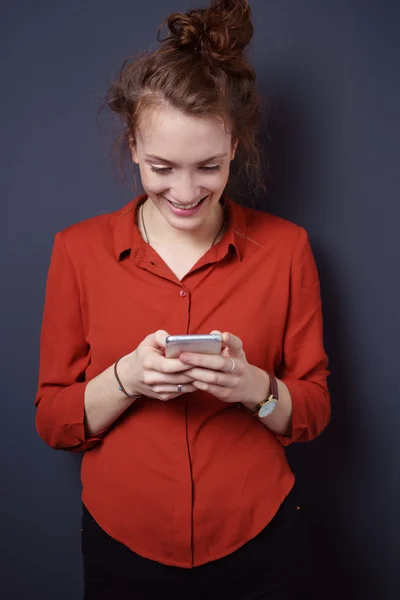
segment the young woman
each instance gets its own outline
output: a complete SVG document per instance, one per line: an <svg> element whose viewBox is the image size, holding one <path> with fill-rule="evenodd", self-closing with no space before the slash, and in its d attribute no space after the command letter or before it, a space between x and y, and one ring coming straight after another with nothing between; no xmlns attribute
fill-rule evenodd
<svg viewBox="0 0 400 600"><path fill-rule="evenodd" d="M138 164L144 193L119 211L77 224L56 235L48 278L42 330L39 388L36 401L38 434L52 447L85 452L82 465L83 502L82 541L86 600L101 599L228 598L232 600L287 599L287 586L295 570L296 525L297 507L293 492L294 478L286 460L284 445L314 439L329 422L328 372L321 331L321 305L317 271L305 230L272 215L239 206L224 194L234 156L257 181L259 160L255 139L260 111L254 72L243 54L252 36L251 11L246 1L215 0L208 8L168 17L169 33L155 52L144 54L124 66L108 94L108 104L122 119L133 162ZM223 331L223 353L211 355L184 352L177 358L165 358L165 341L168 334L205 333Z"/></svg>

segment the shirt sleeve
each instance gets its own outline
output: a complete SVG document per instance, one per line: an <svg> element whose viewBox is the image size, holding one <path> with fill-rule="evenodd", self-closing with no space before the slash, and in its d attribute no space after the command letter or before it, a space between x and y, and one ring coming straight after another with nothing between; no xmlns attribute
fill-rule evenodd
<svg viewBox="0 0 400 600"><path fill-rule="evenodd" d="M283 360L277 376L284 382L290 392L292 403L292 430L290 436L276 435L277 439L285 446L297 441L302 442L310 441L319 435L327 425L330 419L330 398L327 385L328 369L328 361L323 344L321 296L318 274L306 231L301 228L292 259L289 308L283 344Z"/></svg>
<svg viewBox="0 0 400 600"><path fill-rule="evenodd" d="M52 448L74 451L86 451L100 443L105 432L90 437L86 435L84 419L84 395L86 386L85 371L90 361L90 349L85 339L82 317L80 297L75 272L61 233L58 233L55 238L48 274L42 324L38 389L35 402L37 408L36 417L36 428L41 438Z"/></svg>

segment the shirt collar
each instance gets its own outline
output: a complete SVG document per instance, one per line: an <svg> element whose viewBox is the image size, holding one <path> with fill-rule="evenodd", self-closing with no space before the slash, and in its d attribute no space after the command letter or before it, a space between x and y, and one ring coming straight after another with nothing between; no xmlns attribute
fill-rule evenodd
<svg viewBox="0 0 400 600"><path fill-rule="evenodd" d="M137 210L147 197L146 193L136 197L120 210L113 214L114 246L116 258L119 262L128 251L131 255L134 259L144 252L147 245L141 235L138 227L136 221ZM222 241L221 254L225 248L225 251L231 246L234 248L240 261L242 260L247 228L245 208L239 205L224 194L223 199L228 221L228 226Z"/></svg>

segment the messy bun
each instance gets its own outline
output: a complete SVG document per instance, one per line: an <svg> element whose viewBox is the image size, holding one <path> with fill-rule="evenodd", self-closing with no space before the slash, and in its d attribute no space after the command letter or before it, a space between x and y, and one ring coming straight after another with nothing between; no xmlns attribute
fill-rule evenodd
<svg viewBox="0 0 400 600"><path fill-rule="evenodd" d="M134 143L140 117L147 108L162 104L173 107L188 115L204 117L216 117L223 120L227 129L232 134L232 141L238 140L237 155L244 173L255 191L264 188L260 156L256 136L261 113L259 96L255 84L256 76L244 53L253 35L250 7L247 0L213 0L208 8L192 10L187 13L174 13L163 22L158 33L159 47L156 51L143 53L132 60L125 61L117 79L111 86L106 97L109 108L122 118L124 125L121 141ZM160 32L166 26L168 30L167 35L161 39Z"/></svg>
<svg viewBox="0 0 400 600"><path fill-rule="evenodd" d="M166 23L171 33L163 40L159 40L177 49L182 48L198 53L208 59L217 62L221 65L240 58L251 40L253 33L253 26L251 20L251 12L247 1L229 0L215 0L208 9L191 10L187 14L177 13L170 15L162 24L161 29Z"/></svg>

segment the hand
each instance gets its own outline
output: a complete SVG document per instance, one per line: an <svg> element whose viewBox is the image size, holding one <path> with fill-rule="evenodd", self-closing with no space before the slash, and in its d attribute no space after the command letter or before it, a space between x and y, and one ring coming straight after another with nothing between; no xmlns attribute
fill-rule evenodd
<svg viewBox="0 0 400 600"><path fill-rule="evenodd" d="M164 358L166 336L170 335L165 331L159 330L144 339L134 352L122 358L118 366L120 378L125 388L130 393L166 401L173 399L183 394L192 392L197 390L187 372L190 367L184 364L178 359ZM177 391L178 384L182 386L182 392Z"/></svg>
<svg viewBox="0 0 400 600"><path fill-rule="evenodd" d="M192 379L192 385L199 390L206 391L226 402L232 403L241 402L255 405L266 397L269 387L269 379L267 374L257 367L248 364L241 340L237 337L227 332L222 334L224 347L220 355L214 355L198 354L185 352L180 355L179 360L186 365L191 367L185 374ZM221 333L216 330L211 333Z"/></svg>

